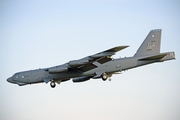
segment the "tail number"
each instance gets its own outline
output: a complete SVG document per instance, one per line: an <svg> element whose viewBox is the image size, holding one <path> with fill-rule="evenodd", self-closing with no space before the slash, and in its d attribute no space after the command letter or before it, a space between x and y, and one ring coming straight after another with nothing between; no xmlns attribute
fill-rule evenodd
<svg viewBox="0 0 180 120"><path fill-rule="evenodd" d="M155 42L150 42L152 43L148 43L146 49L146 51L151 51L154 46L155 48Z"/></svg>

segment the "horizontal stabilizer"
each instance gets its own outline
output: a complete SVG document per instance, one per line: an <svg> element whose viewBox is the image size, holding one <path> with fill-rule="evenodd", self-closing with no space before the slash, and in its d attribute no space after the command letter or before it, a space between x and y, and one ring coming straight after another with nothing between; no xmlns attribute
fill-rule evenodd
<svg viewBox="0 0 180 120"><path fill-rule="evenodd" d="M153 60L162 59L165 55L166 57L167 53L163 53L161 54L156 55L145 57L146 58L137 59L140 60L145 61L149 60Z"/></svg>

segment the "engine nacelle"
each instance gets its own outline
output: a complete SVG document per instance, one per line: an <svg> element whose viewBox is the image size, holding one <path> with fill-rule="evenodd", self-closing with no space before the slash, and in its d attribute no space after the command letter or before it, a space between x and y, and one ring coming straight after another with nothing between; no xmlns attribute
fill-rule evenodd
<svg viewBox="0 0 180 120"><path fill-rule="evenodd" d="M64 72L68 71L68 68L60 67L55 67L48 69L48 72L52 74L61 73L59 72Z"/></svg>
<svg viewBox="0 0 180 120"><path fill-rule="evenodd" d="M93 77L91 77L87 76L89 77L85 76L83 77L73 78L73 80L71 81L76 82L83 82L89 80L91 78Z"/></svg>
<svg viewBox="0 0 180 120"><path fill-rule="evenodd" d="M69 61L68 65L69 64L71 66L76 66L83 65L89 62L89 60L72 60L74 61Z"/></svg>

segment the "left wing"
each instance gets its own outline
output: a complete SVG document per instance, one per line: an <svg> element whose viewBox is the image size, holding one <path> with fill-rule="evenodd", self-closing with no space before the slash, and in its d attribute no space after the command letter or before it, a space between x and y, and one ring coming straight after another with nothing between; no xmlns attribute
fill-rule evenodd
<svg viewBox="0 0 180 120"><path fill-rule="evenodd" d="M114 55L115 55L115 53L121 50L126 48L127 47L129 46L118 46L116 47L112 48L102 52L89 56L86 57L79 60L75 60L79 62L80 62L82 61L86 61L88 62L84 64L83 62L82 63L82 65L77 67L78 70L82 72L85 72L95 68L99 66L94 65L93 62L95 62L95 61L101 64L103 64L112 60L111 56Z"/></svg>
<svg viewBox="0 0 180 120"><path fill-rule="evenodd" d="M92 63L95 62L95 61L101 64L103 64L112 60L111 56L114 55L115 55L115 53L119 51L128 47L129 46L119 46L112 48L102 52L89 56L86 57L78 60L69 61L69 62L62 65L53 67L47 69L45 70L52 74L56 74L61 72L65 72L69 70L76 70L80 72L85 72L95 68L99 66L97 66Z"/></svg>

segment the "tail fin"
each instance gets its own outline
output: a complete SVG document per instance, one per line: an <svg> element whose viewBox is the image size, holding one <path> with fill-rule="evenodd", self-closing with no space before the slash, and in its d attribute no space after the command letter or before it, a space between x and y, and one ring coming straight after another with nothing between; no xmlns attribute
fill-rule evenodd
<svg viewBox="0 0 180 120"><path fill-rule="evenodd" d="M151 30L141 45L134 56L138 57L141 56L146 56L160 53L161 36L161 29L154 29L156 30Z"/></svg>

